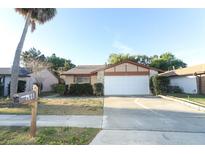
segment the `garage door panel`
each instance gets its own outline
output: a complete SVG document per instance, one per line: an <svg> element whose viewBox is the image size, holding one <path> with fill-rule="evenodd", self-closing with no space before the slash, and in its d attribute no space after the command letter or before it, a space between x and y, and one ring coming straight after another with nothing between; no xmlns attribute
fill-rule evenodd
<svg viewBox="0 0 205 154"><path fill-rule="evenodd" d="M149 89L149 76L105 76L104 79L104 94L107 95L146 95L150 94Z"/></svg>

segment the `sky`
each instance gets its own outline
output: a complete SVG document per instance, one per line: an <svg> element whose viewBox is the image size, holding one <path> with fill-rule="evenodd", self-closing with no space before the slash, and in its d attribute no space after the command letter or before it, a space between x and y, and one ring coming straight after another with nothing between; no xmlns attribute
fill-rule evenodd
<svg viewBox="0 0 205 154"><path fill-rule="evenodd" d="M42 25L37 25L36 30L32 33L29 28L24 44L23 51L27 50L33 47L41 51L44 55L49 56L54 53L58 56L69 59L76 65L91 64L104 64L111 53L127 53L132 54L159 55L165 52L172 52L177 58L181 59L190 66L192 65L205 63L205 9L57 9L57 15L50 21ZM11 67L13 60L15 51L24 27L25 21L24 17L14 11L14 9L0 9L0 67Z"/></svg>

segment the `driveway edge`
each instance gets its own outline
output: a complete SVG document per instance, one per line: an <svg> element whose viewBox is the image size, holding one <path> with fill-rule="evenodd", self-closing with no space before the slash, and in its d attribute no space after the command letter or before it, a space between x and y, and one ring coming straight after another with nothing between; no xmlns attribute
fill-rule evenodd
<svg viewBox="0 0 205 154"><path fill-rule="evenodd" d="M181 103L182 104L188 106L192 108L200 111L204 111L205 113L205 107L204 107L197 105L196 104L198 103L191 101L190 101L183 99L171 96L158 95L159 97L169 100Z"/></svg>

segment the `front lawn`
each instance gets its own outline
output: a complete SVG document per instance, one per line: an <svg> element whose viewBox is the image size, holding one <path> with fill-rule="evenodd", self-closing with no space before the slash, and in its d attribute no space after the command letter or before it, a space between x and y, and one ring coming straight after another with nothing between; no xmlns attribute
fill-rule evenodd
<svg viewBox="0 0 205 154"><path fill-rule="evenodd" d="M102 115L103 113L103 98L86 97L84 98L80 97L72 98L60 98L56 97L58 98L41 98L39 99L38 112L39 115ZM0 114L30 114L31 112L31 108L26 105L22 105L19 107L15 107L13 108L9 107L9 103L1 101L0 104Z"/></svg>
<svg viewBox="0 0 205 154"><path fill-rule="evenodd" d="M205 106L205 95L193 94L169 94L169 96L172 96L185 99L188 100L196 102L196 103L201 105L204 106Z"/></svg>
<svg viewBox="0 0 205 154"><path fill-rule="evenodd" d="M76 145L89 144L92 140L97 134L100 130L101 129L91 128L75 128L63 127L65 128L59 127L50 127L38 128L37 130L37 134L35 138L31 138L29 135L29 127L0 127L0 145L29 145L38 144L43 145L48 144L61 145L71 145L75 144Z"/></svg>

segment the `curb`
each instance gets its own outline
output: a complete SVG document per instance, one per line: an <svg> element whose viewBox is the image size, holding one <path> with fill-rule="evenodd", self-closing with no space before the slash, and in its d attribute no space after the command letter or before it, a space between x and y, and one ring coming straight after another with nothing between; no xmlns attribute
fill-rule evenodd
<svg viewBox="0 0 205 154"><path fill-rule="evenodd" d="M159 97L169 100L181 103L182 104L188 106L192 108L200 111L204 111L205 113L205 107L203 107L195 104L198 104L195 102L182 99L171 96L158 95Z"/></svg>

